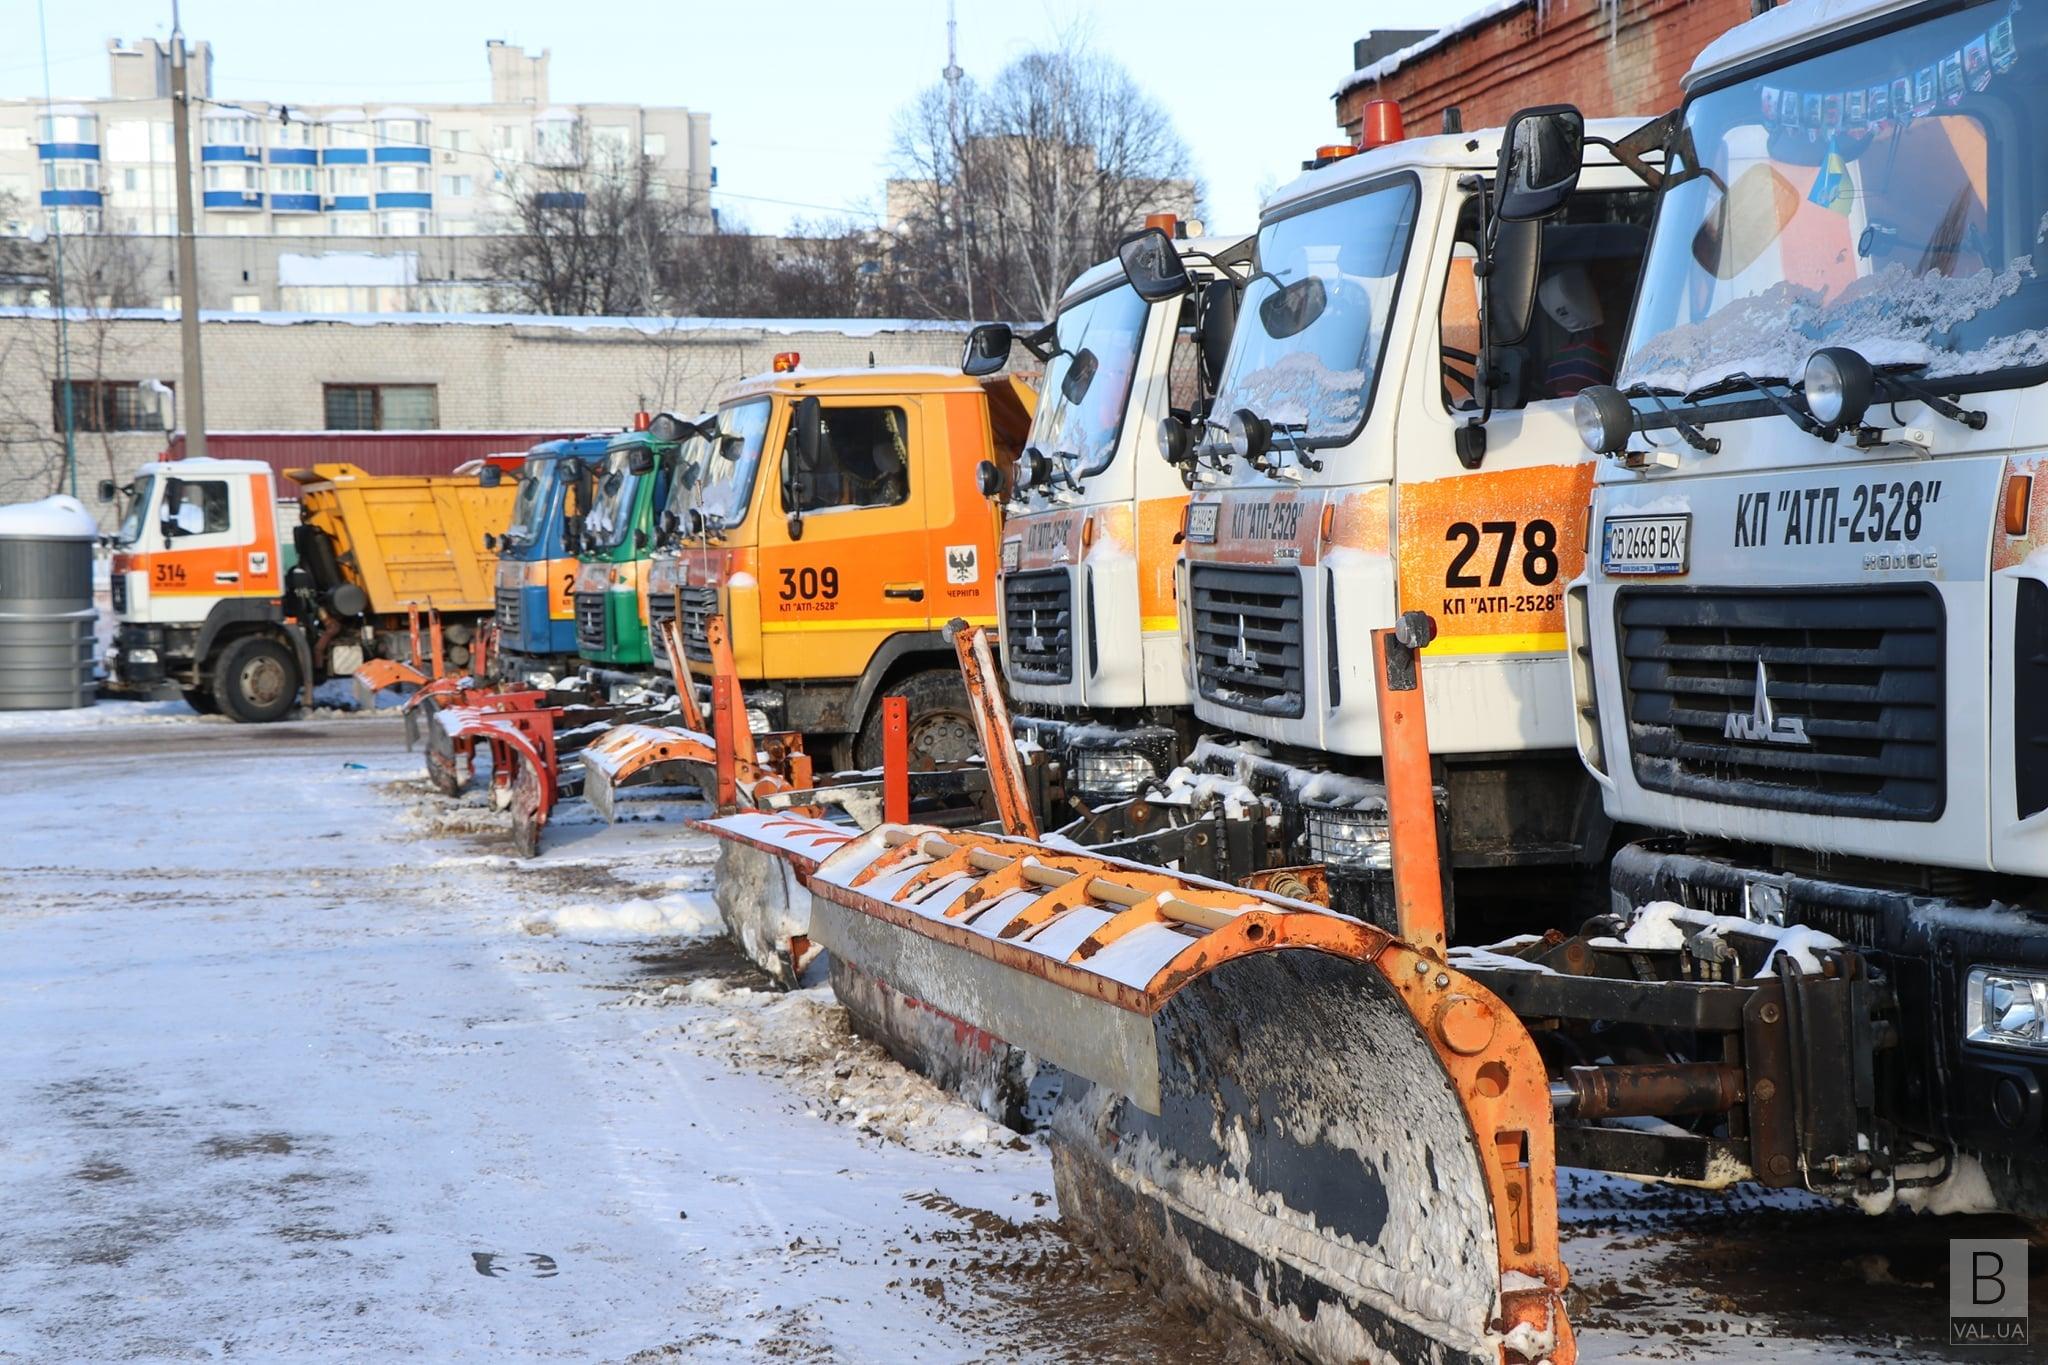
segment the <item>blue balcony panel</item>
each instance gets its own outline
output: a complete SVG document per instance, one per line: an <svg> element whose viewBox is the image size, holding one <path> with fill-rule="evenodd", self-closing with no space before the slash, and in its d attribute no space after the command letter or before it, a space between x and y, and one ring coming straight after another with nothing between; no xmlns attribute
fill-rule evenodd
<svg viewBox="0 0 2048 1365"><path fill-rule="evenodd" d="M380 209L432 209L432 194L425 192L387 192L376 194L376 207Z"/></svg>
<svg viewBox="0 0 2048 1365"><path fill-rule="evenodd" d="M253 210L262 208L264 197L260 191L210 190L203 192L203 208L210 210Z"/></svg>
<svg viewBox="0 0 2048 1365"><path fill-rule="evenodd" d="M323 164L334 165L367 165L369 158L369 150L363 147L330 147L321 150L321 159Z"/></svg>
<svg viewBox="0 0 2048 1365"><path fill-rule="evenodd" d="M309 147L271 147L268 152L268 159L272 165L314 165L318 163L319 155L316 149Z"/></svg>
<svg viewBox="0 0 2048 1365"><path fill-rule="evenodd" d="M326 208L330 211L368 211L371 206L369 195L336 195L328 198Z"/></svg>
<svg viewBox="0 0 2048 1365"><path fill-rule="evenodd" d="M41 160L100 160L101 152L98 144L58 142L56 143L38 143L38 155Z"/></svg>
<svg viewBox="0 0 2048 1365"><path fill-rule="evenodd" d="M258 146L227 144L209 144L201 147L202 163L221 163L260 164L262 160L262 148Z"/></svg>
<svg viewBox="0 0 2048 1365"><path fill-rule="evenodd" d="M43 189L41 193L41 203L47 207L100 207L103 201L101 192L97 190L73 189Z"/></svg>
<svg viewBox="0 0 2048 1365"><path fill-rule="evenodd" d="M399 145L381 145L375 148L375 160L380 163L404 163L427 164L432 160L432 149L425 146Z"/></svg>
<svg viewBox="0 0 2048 1365"><path fill-rule="evenodd" d="M271 208L276 213L320 212L321 207L320 195L307 193L272 193L271 198Z"/></svg>
<svg viewBox="0 0 2048 1365"><path fill-rule="evenodd" d="M535 194L534 198L536 206L545 209L575 209L583 207L586 201L585 193L577 191L543 191Z"/></svg>

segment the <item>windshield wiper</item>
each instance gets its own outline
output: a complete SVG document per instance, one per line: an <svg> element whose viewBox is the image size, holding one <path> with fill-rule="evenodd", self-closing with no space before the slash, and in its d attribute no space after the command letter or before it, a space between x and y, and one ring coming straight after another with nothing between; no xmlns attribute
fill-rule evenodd
<svg viewBox="0 0 2048 1365"><path fill-rule="evenodd" d="M1933 392L1909 376L1928 368L1928 362L1896 362L1873 367L1881 385L1900 391L1907 397L1919 401L1939 414L1972 430L1983 430L1988 421L1988 414L1982 410L1966 408ZM1899 394L1889 395L1895 405Z"/></svg>
<svg viewBox="0 0 2048 1365"><path fill-rule="evenodd" d="M1665 400L1666 390L1639 383L1630 387L1626 392L1631 397L1648 397L1670 421L1688 446L1703 453L1714 454L1719 452L1722 443L1718 438L1706 436L1698 427L1689 422Z"/></svg>

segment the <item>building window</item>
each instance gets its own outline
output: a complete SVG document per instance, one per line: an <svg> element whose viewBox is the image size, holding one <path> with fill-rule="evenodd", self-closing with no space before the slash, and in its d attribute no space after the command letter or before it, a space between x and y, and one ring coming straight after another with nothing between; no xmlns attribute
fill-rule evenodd
<svg viewBox="0 0 2048 1365"><path fill-rule="evenodd" d="M55 190L97 190L100 186L100 166L98 162L77 160L49 160L42 163L44 188Z"/></svg>
<svg viewBox="0 0 2048 1365"><path fill-rule="evenodd" d="M580 164L579 132L577 120L572 117L550 116L534 121L534 159L537 164L548 166L566 166Z"/></svg>
<svg viewBox="0 0 2048 1365"><path fill-rule="evenodd" d="M68 383L71 406L71 429L80 432L159 432L163 429L157 394L137 381L74 380ZM58 381L52 383L53 429L61 432L65 426L66 382Z"/></svg>
<svg viewBox="0 0 2048 1365"><path fill-rule="evenodd" d="M378 231L381 236L427 236L429 229L429 215L426 211L408 210L390 210L379 213Z"/></svg>
<svg viewBox="0 0 2048 1365"><path fill-rule="evenodd" d="M302 120L273 126L270 131L271 146L283 148L311 148L314 144L314 125Z"/></svg>
<svg viewBox="0 0 2048 1365"><path fill-rule="evenodd" d="M330 213L325 215L330 236L370 236L375 234L375 216L365 213Z"/></svg>
<svg viewBox="0 0 2048 1365"><path fill-rule="evenodd" d="M317 168L310 166L283 166L271 168L272 192L282 194L315 194L319 193Z"/></svg>
<svg viewBox="0 0 2048 1365"><path fill-rule="evenodd" d="M440 179L440 194L445 198L471 198L474 192L474 184L473 177L466 175L443 175Z"/></svg>
<svg viewBox="0 0 2048 1365"><path fill-rule="evenodd" d="M351 166L335 166L327 168L329 194L336 197L355 196L367 196L369 192L369 171L367 167Z"/></svg>
<svg viewBox="0 0 2048 1365"><path fill-rule="evenodd" d="M414 165L387 165L379 169L379 190L386 192L424 193L431 191L431 173L427 167Z"/></svg>
<svg viewBox="0 0 2048 1365"><path fill-rule="evenodd" d="M657 160L667 157L667 147L665 134L657 132L650 132L643 137L643 156Z"/></svg>
<svg viewBox="0 0 2048 1365"><path fill-rule="evenodd" d="M438 427L436 386L420 384L328 384L324 386L326 428L330 430L432 430Z"/></svg>
<svg viewBox="0 0 2048 1365"><path fill-rule="evenodd" d="M426 124L422 119L408 118L380 118L376 125L378 141L385 145L426 146Z"/></svg>
<svg viewBox="0 0 2048 1365"><path fill-rule="evenodd" d="M595 158L602 166L623 166L631 161L632 128L621 125L598 125L592 131L591 139Z"/></svg>
<svg viewBox="0 0 2048 1365"><path fill-rule="evenodd" d="M261 192L262 187L262 171L259 167L236 164L216 164L204 166L204 188L208 191Z"/></svg>
<svg viewBox="0 0 2048 1365"><path fill-rule="evenodd" d="M466 154L475 151L475 143L472 133L466 129L443 129L439 136L439 145L447 151Z"/></svg>
<svg viewBox="0 0 2048 1365"><path fill-rule="evenodd" d="M370 140L369 129L365 123L358 121L329 122L326 126L326 145L331 148L367 148Z"/></svg>
<svg viewBox="0 0 2048 1365"><path fill-rule="evenodd" d="M123 169L123 191L133 192L139 189L139 175L137 169L131 167Z"/></svg>
<svg viewBox="0 0 2048 1365"><path fill-rule="evenodd" d="M238 112L231 114L210 115L204 119L204 141L207 145L222 146L254 146L260 143L259 121L253 116Z"/></svg>
<svg viewBox="0 0 2048 1365"><path fill-rule="evenodd" d="M39 120L40 140L45 143L95 145L98 141L96 116L89 114L46 114Z"/></svg>
<svg viewBox="0 0 2048 1365"><path fill-rule="evenodd" d="M494 142L496 154L502 157L515 160L520 159L523 155L525 143L523 129L516 125L494 125Z"/></svg>
<svg viewBox="0 0 2048 1365"><path fill-rule="evenodd" d="M261 297L257 294L236 294L231 297L231 311L238 313L253 313L261 311Z"/></svg>

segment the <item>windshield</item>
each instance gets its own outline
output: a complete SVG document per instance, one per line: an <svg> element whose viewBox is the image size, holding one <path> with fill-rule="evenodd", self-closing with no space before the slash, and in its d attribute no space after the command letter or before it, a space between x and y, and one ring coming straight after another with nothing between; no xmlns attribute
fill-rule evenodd
<svg viewBox="0 0 2048 1365"><path fill-rule="evenodd" d="M629 465L634 454L643 447L637 445L610 451L607 455L593 494L593 502L584 524L585 545L588 550L608 550L621 544L630 528L635 496L641 477L631 472Z"/></svg>
<svg viewBox="0 0 2048 1365"><path fill-rule="evenodd" d="M1646 266L1621 380L1685 392L1740 371L1756 377L1796 379L1819 346L1851 346L1875 364L1925 365L1932 376L1965 375L2048 361L2048 288L2035 273L2048 196L2036 135L2048 122L2048 19L1995 2L1922 21L1699 96L1688 104Z"/></svg>
<svg viewBox="0 0 2048 1365"><path fill-rule="evenodd" d="M142 475L134 481L129 501L116 536L116 543L122 545L135 545L141 538L145 523L145 515L150 502L155 481L155 475Z"/></svg>
<svg viewBox="0 0 2048 1365"><path fill-rule="evenodd" d="M1076 477L1099 475L1111 463L1132 384L1149 306L1126 283L1075 303L1058 314L1055 326L1059 350L1047 365L1040 403L1027 442L1045 454L1075 462Z"/></svg>
<svg viewBox="0 0 2048 1365"><path fill-rule="evenodd" d="M1233 344L1214 410L1220 415L1246 408L1309 446L1347 441L1364 421L1387 329L1387 320L1414 224L1417 196L1415 180L1405 176L1266 224L1259 233L1257 273L1245 291Z"/></svg>
<svg viewBox="0 0 2048 1365"><path fill-rule="evenodd" d="M552 510L561 460L530 459L525 462L510 518L502 540L507 547L531 546L540 535Z"/></svg>
<svg viewBox="0 0 2048 1365"><path fill-rule="evenodd" d="M718 420L719 439L708 460L698 504L706 517L719 527L728 528L738 525L746 514L770 416L771 403L764 398L741 403L721 410Z"/></svg>
<svg viewBox="0 0 2048 1365"><path fill-rule="evenodd" d="M710 442L701 436L692 436L678 448L674 473L671 481L666 508L678 526L684 524L686 511L696 502L699 485L705 476L705 467L710 453Z"/></svg>

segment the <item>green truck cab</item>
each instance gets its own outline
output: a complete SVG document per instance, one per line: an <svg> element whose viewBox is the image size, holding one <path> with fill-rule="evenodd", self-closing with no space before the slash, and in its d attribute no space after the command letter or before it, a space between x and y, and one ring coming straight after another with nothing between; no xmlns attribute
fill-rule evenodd
<svg viewBox="0 0 2048 1365"><path fill-rule="evenodd" d="M574 615L578 653L585 663L599 668L637 673L650 672L653 662L647 625L646 595L657 509L665 505L679 445L657 440L644 429L616 435L593 474L589 496L573 536L579 564L574 593Z"/></svg>

